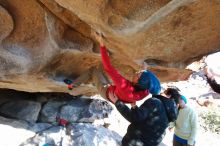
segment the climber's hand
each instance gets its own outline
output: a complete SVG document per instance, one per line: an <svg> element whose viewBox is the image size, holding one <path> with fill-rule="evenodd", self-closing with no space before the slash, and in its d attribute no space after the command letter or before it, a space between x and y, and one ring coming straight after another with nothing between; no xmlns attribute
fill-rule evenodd
<svg viewBox="0 0 220 146"><path fill-rule="evenodd" d="M118 98L111 90L109 93L109 97L108 97L110 101L114 104L115 104L118 99Z"/></svg>
<svg viewBox="0 0 220 146"><path fill-rule="evenodd" d="M101 33L95 32L94 31L94 35L97 41L99 42L100 46L104 46L103 35Z"/></svg>

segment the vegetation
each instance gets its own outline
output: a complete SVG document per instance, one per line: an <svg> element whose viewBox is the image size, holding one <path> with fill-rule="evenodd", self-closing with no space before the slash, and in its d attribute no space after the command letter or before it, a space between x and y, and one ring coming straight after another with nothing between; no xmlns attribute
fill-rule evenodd
<svg viewBox="0 0 220 146"><path fill-rule="evenodd" d="M200 109L198 112L199 116L200 126L206 131L208 131L214 133L220 134L220 108L218 106L212 105L211 106L204 108Z"/></svg>

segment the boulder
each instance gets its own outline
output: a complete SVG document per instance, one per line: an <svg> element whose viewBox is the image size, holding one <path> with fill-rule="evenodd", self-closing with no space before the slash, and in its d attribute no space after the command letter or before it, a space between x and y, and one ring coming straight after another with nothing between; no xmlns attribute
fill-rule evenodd
<svg viewBox="0 0 220 146"><path fill-rule="evenodd" d="M0 113L8 117L16 118L17 119L24 120L28 122L32 122L33 123L37 121L39 113L41 108L41 104L37 102L21 100L19 101L10 101L3 104L0 108Z"/></svg>
<svg viewBox="0 0 220 146"><path fill-rule="evenodd" d="M70 122L74 122L89 123L93 123L95 120L107 118L110 114L113 109L109 103L105 101L97 99L87 99L82 97L78 99L76 99L74 100L65 105L60 108L60 118L63 119L64 119Z"/></svg>

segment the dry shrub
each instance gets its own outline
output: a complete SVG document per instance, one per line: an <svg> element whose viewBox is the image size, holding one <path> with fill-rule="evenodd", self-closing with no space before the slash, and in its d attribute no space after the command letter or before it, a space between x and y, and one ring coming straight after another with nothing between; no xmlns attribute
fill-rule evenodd
<svg viewBox="0 0 220 146"><path fill-rule="evenodd" d="M208 131L214 133L220 134L220 108L217 106L211 105L211 106L203 108L202 108L198 111L200 126L206 131Z"/></svg>

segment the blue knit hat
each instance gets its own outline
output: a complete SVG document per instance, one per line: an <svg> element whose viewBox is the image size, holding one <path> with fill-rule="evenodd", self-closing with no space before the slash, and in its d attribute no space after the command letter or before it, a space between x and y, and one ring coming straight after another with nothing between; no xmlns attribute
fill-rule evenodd
<svg viewBox="0 0 220 146"><path fill-rule="evenodd" d="M141 89L145 90L148 89L151 94L156 95L160 93L161 89L160 82L158 78L151 72L147 70L146 70L144 71L143 71L138 81L138 83Z"/></svg>
<svg viewBox="0 0 220 146"><path fill-rule="evenodd" d="M187 100L185 96L181 95L180 97L185 103L186 105L187 101Z"/></svg>

